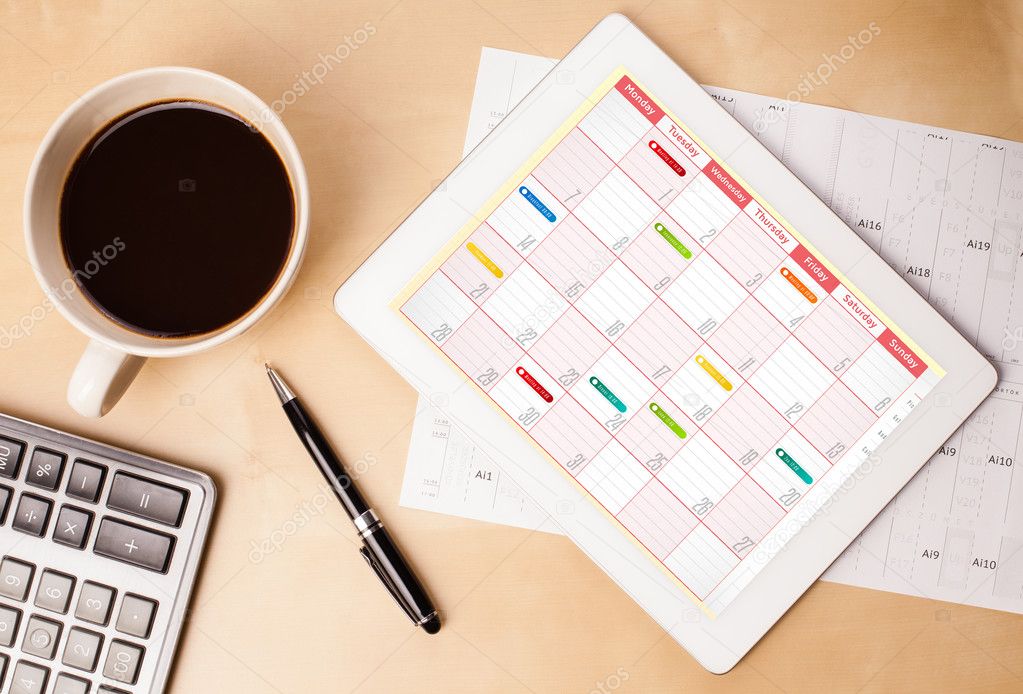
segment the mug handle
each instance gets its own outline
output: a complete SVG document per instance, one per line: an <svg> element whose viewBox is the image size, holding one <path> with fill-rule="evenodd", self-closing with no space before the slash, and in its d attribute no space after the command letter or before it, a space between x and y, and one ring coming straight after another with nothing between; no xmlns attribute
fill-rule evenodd
<svg viewBox="0 0 1023 694"><path fill-rule="evenodd" d="M118 402L145 362L146 358L122 352L94 339L89 342L76 367L69 383L67 393L67 400L70 406L81 415L88 417L102 417Z"/></svg>

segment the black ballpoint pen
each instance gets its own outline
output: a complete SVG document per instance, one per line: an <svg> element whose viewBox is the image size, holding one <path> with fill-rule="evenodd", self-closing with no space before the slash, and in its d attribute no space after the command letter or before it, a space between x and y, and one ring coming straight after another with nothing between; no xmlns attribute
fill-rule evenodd
<svg viewBox="0 0 1023 694"><path fill-rule="evenodd" d="M268 363L266 369L270 380L294 429L352 521L363 542L360 552L399 605L416 626L420 626L429 634L436 634L441 628L440 619L426 592L379 519L361 494L315 423L305 410L294 393Z"/></svg>

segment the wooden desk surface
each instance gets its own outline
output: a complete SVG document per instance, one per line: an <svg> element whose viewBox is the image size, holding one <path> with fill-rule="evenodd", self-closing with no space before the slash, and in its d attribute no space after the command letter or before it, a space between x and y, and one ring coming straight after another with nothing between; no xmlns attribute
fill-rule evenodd
<svg viewBox="0 0 1023 694"><path fill-rule="evenodd" d="M421 1L97 0L35 2L14 0L0 8L0 325L5 330L28 317L31 335L2 346L0 407L7 412L206 470L219 482L220 507L172 681L175 692L476 691L542 692L1023 690L1023 617L819 582L731 674L719 678L706 673L566 539L404 509L396 505L417 395L330 310L333 290L459 160L481 45L560 56L610 10L627 13L700 81L784 97L829 54L874 21L881 33L809 97L814 102L1023 140L1023 8L1006 0L985 3L839 0L824 10L812 2L772 5L756 0L553 3L494 0ZM283 115L305 157L313 194L311 247L295 288L269 318L235 342L196 357L149 363L118 408L103 420L87 421L71 412L63 399L68 377L86 341L55 312L31 318L44 299L26 259L20 206L28 165L44 132L61 111L90 86L127 70L166 63L202 67L232 77L270 102L296 91ZM401 539L419 550L414 557L446 617L445 629L434 639L412 631L355 552L350 528L284 421L262 371L263 361L272 360L311 404L345 457L368 464L360 483ZM320 81L297 95L296 81L320 61L331 65ZM340 64L322 58L346 43L353 46ZM272 553L255 550L270 537L281 541Z"/></svg>

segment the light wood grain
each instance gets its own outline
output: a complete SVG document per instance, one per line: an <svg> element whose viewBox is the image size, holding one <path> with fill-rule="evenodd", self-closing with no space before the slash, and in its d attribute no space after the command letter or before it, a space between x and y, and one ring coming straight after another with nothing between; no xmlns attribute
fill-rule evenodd
<svg viewBox="0 0 1023 694"><path fill-rule="evenodd" d="M397 502L416 394L330 310L330 297L338 285L458 161L481 45L560 56L610 10L627 13L700 82L783 96L823 59L873 20L882 32L808 99L814 102L1023 140L1023 9L1011 2L737 2L686 2L400 1L96 0L41 2L5 2L0 20L0 328L16 324L44 301L27 261L21 230L21 203L28 164L49 123L86 88L126 70L169 63L223 72L271 102L358 29L371 26L374 34L282 114L306 158L313 199L311 246L296 287L267 320L241 339L197 357L149 363L122 403L102 421L75 417L63 400L67 379L86 341L58 315L50 313L0 354L0 407L7 412L207 470L220 484L220 509L172 680L174 692L479 691L587 692L720 691L1023 691L1023 617L825 583L816 584L732 673L718 678L703 671L566 539L398 508ZM275 363L312 406L344 456L370 463L359 483L407 546L448 620L437 638L413 633L357 555L349 526L286 425L261 370L265 359ZM263 556L252 548L270 537L286 537L278 550Z"/></svg>

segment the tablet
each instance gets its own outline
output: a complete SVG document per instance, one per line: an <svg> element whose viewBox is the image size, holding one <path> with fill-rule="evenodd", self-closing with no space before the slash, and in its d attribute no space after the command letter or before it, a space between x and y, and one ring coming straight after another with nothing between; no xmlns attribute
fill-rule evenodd
<svg viewBox="0 0 1023 694"><path fill-rule="evenodd" d="M446 404L448 411L603 570L708 670L726 672L751 648L899 490L995 386L995 370L888 265L626 18L614 14L598 24L338 290L335 309L419 389ZM547 574L572 587L553 556Z"/></svg>

